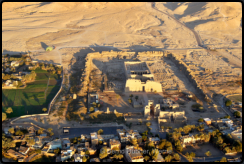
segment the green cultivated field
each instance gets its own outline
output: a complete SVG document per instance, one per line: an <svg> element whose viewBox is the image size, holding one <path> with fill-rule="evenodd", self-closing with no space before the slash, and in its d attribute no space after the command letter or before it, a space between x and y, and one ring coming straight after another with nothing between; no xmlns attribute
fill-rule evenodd
<svg viewBox="0 0 244 164"><path fill-rule="evenodd" d="M23 89L8 89L2 90L2 111L5 111L8 107L12 107L13 111L13 113L7 115L8 118L21 116L22 115L43 113L41 109L45 107L47 108L50 102L56 94L60 88L61 80L56 74L50 76L49 85L47 90L46 99L45 96L44 91L46 91L49 74L47 71L38 69L35 71L37 75L35 81L31 83L27 83L27 87Z"/></svg>
<svg viewBox="0 0 244 164"><path fill-rule="evenodd" d="M232 96L227 96L227 98L233 101L238 102L242 102L242 95L234 95Z"/></svg>

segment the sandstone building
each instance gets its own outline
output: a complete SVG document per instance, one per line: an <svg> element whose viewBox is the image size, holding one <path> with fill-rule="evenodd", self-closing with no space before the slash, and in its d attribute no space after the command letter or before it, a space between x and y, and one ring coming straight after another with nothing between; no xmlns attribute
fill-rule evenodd
<svg viewBox="0 0 244 164"><path fill-rule="evenodd" d="M154 80L154 76L149 69L147 64L146 62L134 61L132 62L124 62L125 71L126 79L125 92L136 92L140 91L147 92L154 92L154 91L158 92L162 92L162 88L160 83L155 81Z"/></svg>

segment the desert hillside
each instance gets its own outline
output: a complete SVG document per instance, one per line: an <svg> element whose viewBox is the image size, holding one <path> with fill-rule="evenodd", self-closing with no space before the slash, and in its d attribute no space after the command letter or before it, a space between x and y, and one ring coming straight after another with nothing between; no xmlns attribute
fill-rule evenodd
<svg viewBox="0 0 244 164"><path fill-rule="evenodd" d="M2 5L2 51L30 51L43 50L41 42L47 45L54 45L59 48L64 47L86 47L93 46L132 47L147 47L169 49L179 49L195 47L197 43L193 33L167 15L155 10L149 2L72 2L68 3L64 2L4 2ZM242 9L241 3L235 2L184 2L156 2L155 6L158 10L166 12L173 16L188 27L197 31L205 44L240 46L242 45Z"/></svg>

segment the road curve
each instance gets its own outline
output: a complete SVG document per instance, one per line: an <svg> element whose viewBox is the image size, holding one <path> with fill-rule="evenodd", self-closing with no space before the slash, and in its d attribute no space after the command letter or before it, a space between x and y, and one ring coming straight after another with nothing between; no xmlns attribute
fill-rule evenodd
<svg viewBox="0 0 244 164"><path fill-rule="evenodd" d="M152 2L151 4L152 8L168 16L174 20L178 23L180 24L192 32L193 32L194 35L198 44L198 46L202 47L203 45L201 40L197 32L194 30L188 27L183 23L176 19L176 18L165 12L158 10L156 6L155 8L155 2Z"/></svg>

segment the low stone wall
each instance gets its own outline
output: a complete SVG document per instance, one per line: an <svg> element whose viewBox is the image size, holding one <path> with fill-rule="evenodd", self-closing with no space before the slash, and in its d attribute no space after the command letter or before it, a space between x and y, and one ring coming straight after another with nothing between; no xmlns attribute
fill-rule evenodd
<svg viewBox="0 0 244 164"><path fill-rule="evenodd" d="M51 108L55 101L57 97L60 93L62 90L63 86L62 86L64 83L64 74L62 71L62 79L61 86L59 90L56 94L55 96L50 103L48 107L48 116L50 114Z"/></svg>
<svg viewBox="0 0 244 164"><path fill-rule="evenodd" d="M184 62L177 56L171 53L167 53L166 57L170 58L173 63L176 64L176 65L184 74L193 85L194 86L196 90L202 98L206 98L207 96L207 95L203 90L201 86L196 80L192 72Z"/></svg>
<svg viewBox="0 0 244 164"><path fill-rule="evenodd" d="M225 155L236 155L237 153L238 152L234 152L230 153L225 153Z"/></svg>
<svg viewBox="0 0 244 164"><path fill-rule="evenodd" d="M3 89L17 89L17 87L5 86L3 87L1 88Z"/></svg>
<svg viewBox="0 0 244 164"><path fill-rule="evenodd" d="M125 121L134 122L138 122L140 121L145 122L149 120L146 118L128 118L124 117Z"/></svg>

